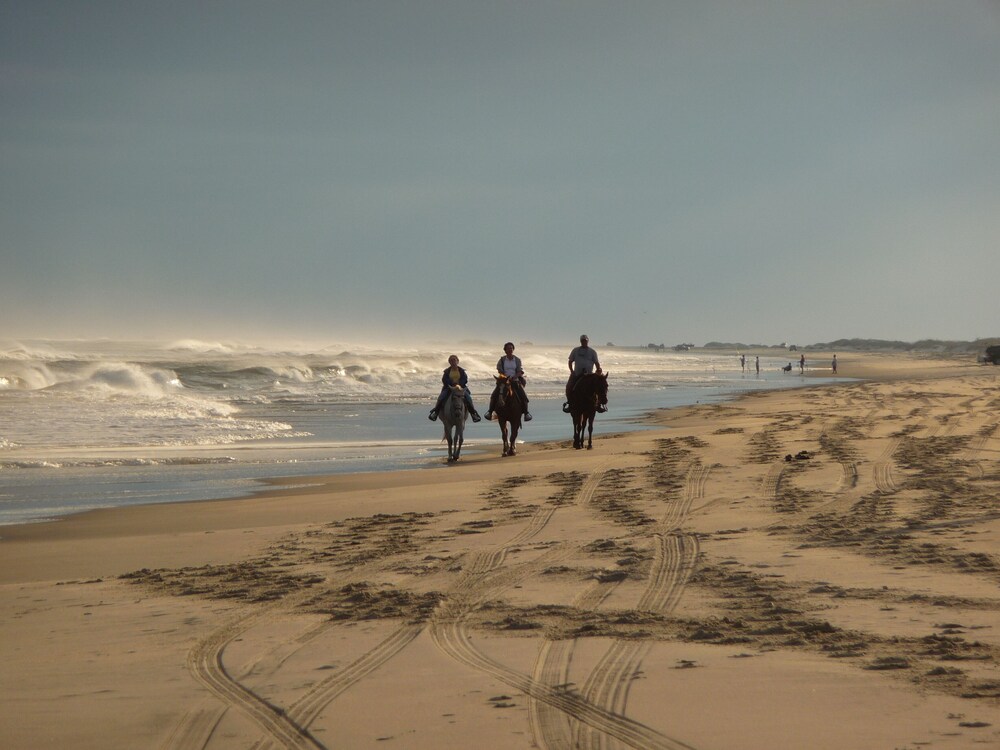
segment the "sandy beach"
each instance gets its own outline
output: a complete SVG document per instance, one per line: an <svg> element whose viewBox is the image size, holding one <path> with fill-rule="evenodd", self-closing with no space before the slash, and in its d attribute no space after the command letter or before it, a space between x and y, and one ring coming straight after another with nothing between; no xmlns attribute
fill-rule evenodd
<svg viewBox="0 0 1000 750"><path fill-rule="evenodd" d="M1000 748L1000 370L956 360L842 354L840 375L865 381L755 394L723 404L688 407L654 414L655 429L611 437L596 426L593 451L573 451L569 441L525 444L514 459L491 451L421 470L306 479L250 498L94 511L50 523L0 527L0 747L15 749L151 748L177 750L256 748L696 748L700 750Z"/></svg>

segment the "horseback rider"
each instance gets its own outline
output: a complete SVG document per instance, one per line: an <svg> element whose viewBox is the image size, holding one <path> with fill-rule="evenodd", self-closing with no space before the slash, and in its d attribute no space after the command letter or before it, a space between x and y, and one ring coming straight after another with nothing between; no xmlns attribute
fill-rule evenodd
<svg viewBox="0 0 1000 750"><path fill-rule="evenodd" d="M468 387L468 377L466 371L459 366L459 358L455 355L451 355L448 360L450 366L443 371L442 380L442 390L434 407L427 417L434 422L437 418L451 389L456 385L461 386L464 392L464 398L474 422L479 422L481 417L474 407L470 391Z"/></svg>
<svg viewBox="0 0 1000 750"><path fill-rule="evenodd" d="M597 352L589 346L589 337L585 335L580 335L580 346L574 348L569 354L568 363L570 374L566 386L566 401L562 408L564 412L569 413L570 409L569 405L570 395L578 379L593 372L600 375L602 371ZM598 404L597 411L602 413L607 411L606 402Z"/></svg>
<svg viewBox="0 0 1000 750"><path fill-rule="evenodd" d="M514 355L514 345L511 341L504 344L505 355L498 360L496 367L499 374L508 377L522 405L525 422L533 420L528 410L528 398L524 390L525 378L520 358ZM491 396L488 410L485 415L486 420L492 420L502 384L498 381Z"/></svg>

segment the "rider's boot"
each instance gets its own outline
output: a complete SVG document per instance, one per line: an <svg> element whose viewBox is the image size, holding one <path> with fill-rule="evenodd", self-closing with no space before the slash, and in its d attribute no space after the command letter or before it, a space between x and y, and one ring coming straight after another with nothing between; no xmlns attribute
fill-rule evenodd
<svg viewBox="0 0 1000 750"><path fill-rule="evenodd" d="M466 403L473 420L473 421L477 423L481 421L481 416L476 410L473 404L471 397L466 397Z"/></svg>
<svg viewBox="0 0 1000 750"><path fill-rule="evenodd" d="M524 418L525 422L531 421L533 417L530 413L528 407L529 400L523 388L523 383L519 389L519 396L522 405Z"/></svg>
<svg viewBox="0 0 1000 750"><path fill-rule="evenodd" d="M428 417L429 420L434 421L436 420L440 411L443 406L443 402L439 400L435 405L433 409L429 412Z"/></svg>
<svg viewBox="0 0 1000 750"><path fill-rule="evenodd" d="M604 413L608 411L608 408L606 403L602 403L604 404L598 404L596 411L600 413Z"/></svg>
<svg viewBox="0 0 1000 750"><path fill-rule="evenodd" d="M494 413L496 406L496 396L494 393L491 397L490 403L487 411L485 415L485 420L492 421L494 417Z"/></svg>

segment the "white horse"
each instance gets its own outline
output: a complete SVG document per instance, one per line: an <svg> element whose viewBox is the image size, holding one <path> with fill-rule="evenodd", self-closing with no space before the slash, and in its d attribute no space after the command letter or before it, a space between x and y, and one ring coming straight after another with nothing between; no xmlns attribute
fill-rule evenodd
<svg viewBox="0 0 1000 750"><path fill-rule="evenodd" d="M444 428L444 438L448 443L448 464L458 460L464 439L464 428L468 415L467 406L465 400L464 388L458 384L450 387L450 392L439 414Z"/></svg>

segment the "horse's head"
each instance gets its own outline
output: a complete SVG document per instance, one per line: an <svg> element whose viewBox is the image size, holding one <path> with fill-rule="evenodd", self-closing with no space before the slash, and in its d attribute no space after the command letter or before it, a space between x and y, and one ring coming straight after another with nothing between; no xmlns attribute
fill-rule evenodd
<svg viewBox="0 0 1000 750"><path fill-rule="evenodd" d="M500 398L505 399L510 398L514 393L514 389L513 387L515 378L502 374L494 375Z"/></svg>
<svg viewBox="0 0 1000 750"><path fill-rule="evenodd" d="M595 377L596 388L596 392L598 396L599 403L603 404L607 403L608 391L608 374L606 371Z"/></svg>

